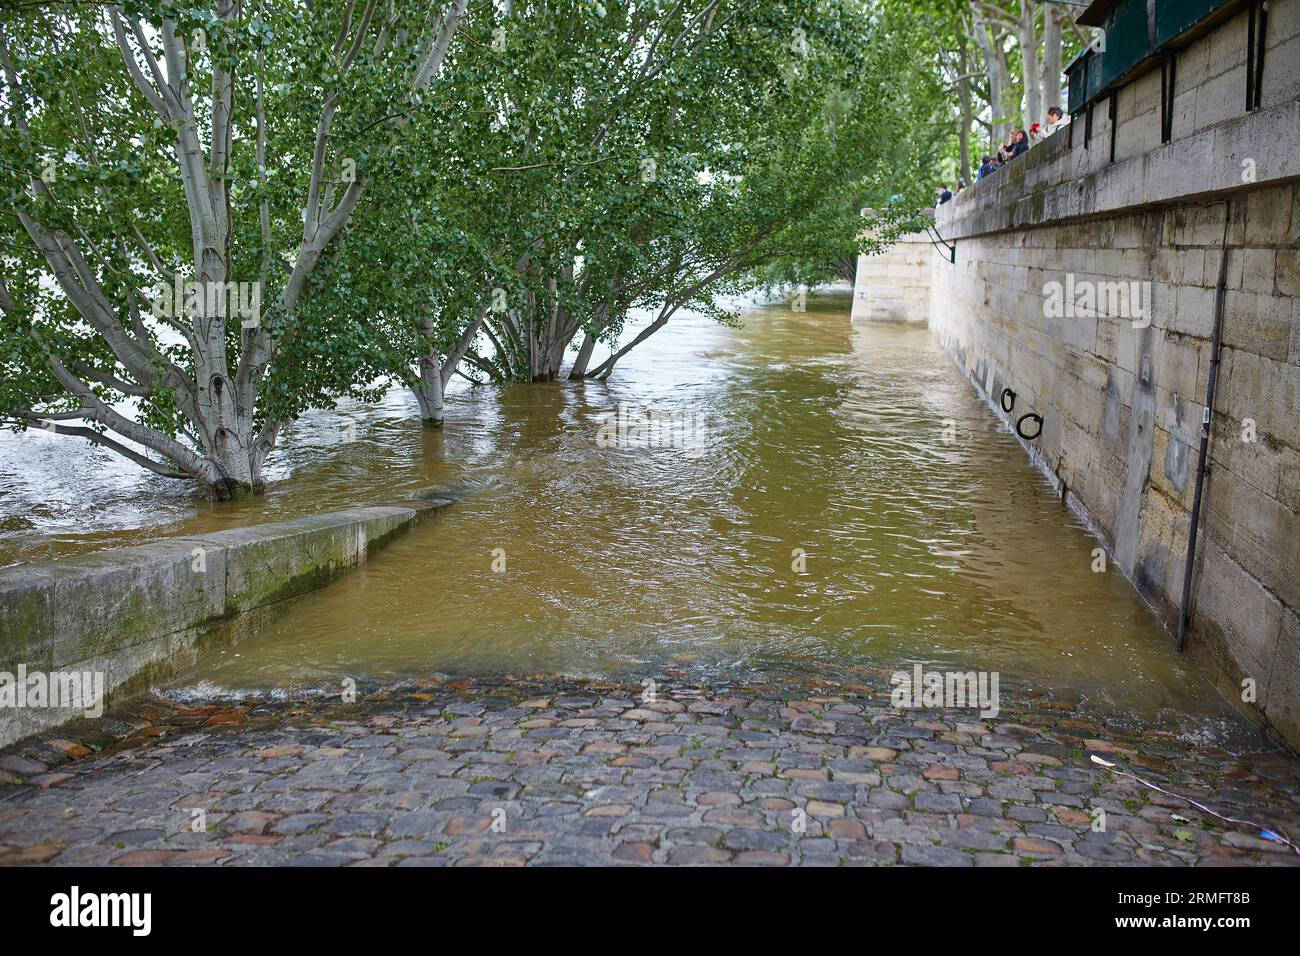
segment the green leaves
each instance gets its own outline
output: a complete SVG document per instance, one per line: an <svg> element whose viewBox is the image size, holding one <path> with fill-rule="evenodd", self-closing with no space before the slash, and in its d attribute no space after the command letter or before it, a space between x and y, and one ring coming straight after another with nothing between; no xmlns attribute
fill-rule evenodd
<svg viewBox="0 0 1300 956"><path fill-rule="evenodd" d="M142 20L140 35L128 28L134 68L174 106L160 111L124 63L106 7L33 8L5 16L2 26L22 92L0 80L0 244L15 309L4 314L0 345L7 378L0 412L67 400L39 353L42 345L102 376L105 401L126 399L120 384L134 381L140 420L171 435L213 431L185 401L206 389L213 373L234 381L255 342L269 351L245 379L256 423L288 422L309 407L411 381L421 360L477 356L503 380L552 376L576 335L616 341L632 308L698 308L729 321L718 296L745 285L822 274L860 246L857 210L865 198L909 191L914 136L929 105L910 94L908 47L885 33L875 7L859 0L623 0L520 0L507 18L491 6L474 9L453 38L436 83L413 95L412 80L439 22L424 2L385 3L358 38L361 5L180 3L126 0L122 15ZM261 281L265 323L257 332L219 321L197 334L130 311L132 291L216 269L226 281ZM22 217L79 249L91 279L61 283ZM364 188L344 227L320 248L303 249L316 228L304 211L317 207L322 221L359 182ZM119 331L167 362L168 385L130 379ZM277 305L304 256L315 263L288 315ZM195 199L195 168L220 199L207 211ZM228 152L211 138L229 115ZM230 108L212 91L229 72ZM163 52L163 38L174 33L185 49Z"/></svg>

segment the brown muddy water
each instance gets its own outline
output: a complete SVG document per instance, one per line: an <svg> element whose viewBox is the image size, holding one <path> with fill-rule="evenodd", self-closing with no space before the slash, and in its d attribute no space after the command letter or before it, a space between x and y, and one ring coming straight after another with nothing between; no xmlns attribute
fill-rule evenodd
<svg viewBox="0 0 1300 956"><path fill-rule="evenodd" d="M541 673L638 679L679 672L711 682L757 671L941 668L999 672L1003 693L1039 692L1110 718L1224 743L1245 736L1244 725L1191 664L1174 653L1171 640L1118 571L1092 573L1094 540L1066 509L925 329L849 325L847 294L811 297L806 314L771 305L749 307L739 330L686 316L627 356L609 383L462 388L451 397L445 430L423 431L410 395L395 391L383 403L312 414L290 430L273 462L269 493L252 502L221 506L56 435L0 437L0 564L392 500L409 491L440 485L457 491L457 503L325 589L215 629L168 683L173 694L271 693L425 674ZM627 415L661 415L662 437L688 447L633 447L601 418L621 407Z"/></svg>

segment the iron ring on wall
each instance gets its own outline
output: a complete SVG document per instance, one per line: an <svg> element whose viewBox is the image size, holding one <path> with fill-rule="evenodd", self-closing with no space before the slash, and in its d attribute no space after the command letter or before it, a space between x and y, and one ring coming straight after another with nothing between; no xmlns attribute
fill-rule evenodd
<svg viewBox="0 0 1300 956"><path fill-rule="evenodd" d="M1001 406L1004 412L1011 412L1014 408L1017 395L1014 391L1009 388L1004 388L1001 394L1000 401ZM1011 403L1008 407L1007 400L1008 394L1011 399Z"/></svg>
<svg viewBox="0 0 1300 956"><path fill-rule="evenodd" d="M1017 420L1016 427L1017 434L1023 439L1031 441L1035 439L1041 435L1043 423L1043 418L1035 413L1029 413ZM1027 435L1023 432L1022 427L1023 422L1028 419L1032 419L1036 421L1038 426L1036 432L1032 435Z"/></svg>

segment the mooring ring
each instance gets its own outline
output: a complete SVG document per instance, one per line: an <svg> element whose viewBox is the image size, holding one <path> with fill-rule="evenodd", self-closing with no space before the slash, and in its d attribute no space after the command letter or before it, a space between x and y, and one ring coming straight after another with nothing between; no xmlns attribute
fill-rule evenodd
<svg viewBox="0 0 1300 956"><path fill-rule="evenodd" d="M1028 413L1017 420L1016 427L1017 434L1023 439L1032 441L1041 435L1043 423L1043 418L1035 413ZM1027 435L1023 432L1022 427L1023 422L1028 419L1032 419L1036 421L1038 426L1037 431L1032 435Z"/></svg>
<svg viewBox="0 0 1300 956"><path fill-rule="evenodd" d="M1009 413L1014 409L1017 394L1008 387L1003 389L1000 398L1000 403L1003 411ZM1008 394L1011 398L1011 403L1009 407L1006 401Z"/></svg>

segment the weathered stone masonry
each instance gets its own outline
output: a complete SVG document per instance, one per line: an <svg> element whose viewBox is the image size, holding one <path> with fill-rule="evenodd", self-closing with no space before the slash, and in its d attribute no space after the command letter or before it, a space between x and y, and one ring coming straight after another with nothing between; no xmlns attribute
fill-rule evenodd
<svg viewBox="0 0 1300 956"><path fill-rule="evenodd" d="M1119 566L1173 631L1178 619L1225 225L1228 252L1220 369L1196 562L1188 650L1232 700L1241 701L1243 679L1255 681L1256 699L1241 706L1300 748L1300 302L1300 0L1273 0L1260 109L1245 113L1245 12L1233 17L1179 52L1172 143L1160 144L1160 70L1141 76L1119 91L1116 130L1098 107L1086 146L1083 119L1045 142L938 210L937 230L958 246L954 265L936 248L917 269L930 284L929 325L996 409L1005 387L1018 393L1009 423L1032 411L1044 417L1041 436L1028 443L1035 461L1093 526ZM1121 297L1101 314L1049 317L1048 291L1066 284L1136 282L1145 302Z"/></svg>
<svg viewBox="0 0 1300 956"><path fill-rule="evenodd" d="M105 691L111 691L147 672L150 667L195 644L207 624L318 588L366 560L366 556L449 503L431 491L401 502L164 541L75 557L45 565L20 566L0 571L0 670L14 676L22 664L31 672L101 672ZM79 716L77 711L51 707L6 709L0 717L0 747Z"/></svg>
<svg viewBox="0 0 1300 956"><path fill-rule="evenodd" d="M930 237L925 233L905 234L895 243L877 255L860 257L856 277L851 316L853 321L888 321L922 323L928 322L931 284L929 270L932 247Z"/></svg>

